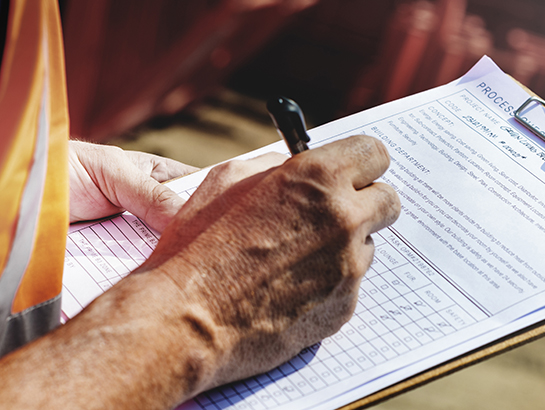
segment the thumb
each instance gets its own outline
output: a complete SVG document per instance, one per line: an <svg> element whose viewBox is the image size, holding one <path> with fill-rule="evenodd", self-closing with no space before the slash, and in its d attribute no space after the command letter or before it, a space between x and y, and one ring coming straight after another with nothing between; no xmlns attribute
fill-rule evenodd
<svg viewBox="0 0 545 410"><path fill-rule="evenodd" d="M140 171L138 178L124 179L122 185L124 185L117 188L117 198L119 202L119 207L123 208L145 221L149 226L158 231L162 232L171 219L181 208L186 201L180 197L173 191L166 186L161 184L151 177Z"/></svg>

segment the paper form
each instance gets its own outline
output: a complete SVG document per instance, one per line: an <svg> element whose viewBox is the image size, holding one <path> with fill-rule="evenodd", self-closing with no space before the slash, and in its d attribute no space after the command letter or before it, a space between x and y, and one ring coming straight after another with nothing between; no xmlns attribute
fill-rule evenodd
<svg viewBox="0 0 545 410"><path fill-rule="evenodd" d="M371 109L311 130L311 148L355 134L367 134L382 140L389 150L393 163L382 179L396 189L402 201L402 215L394 225L374 235L376 250L372 265L362 282L357 306L353 318L336 334L304 350L295 358L270 372L204 393L179 408L186 409L334 409L499 338L545 318L545 269L541 264L545 238L545 144L514 121L513 113L529 96L486 57L465 76L445 86ZM148 257L158 240L158 235L133 216L126 215L99 223L71 227L67 246L62 312L69 318ZM173 182L170 186L187 199L206 175L206 170ZM538 127L545 130L545 114L541 108L534 108L524 114ZM286 147L280 142L244 156L248 157L272 150L287 153Z"/></svg>

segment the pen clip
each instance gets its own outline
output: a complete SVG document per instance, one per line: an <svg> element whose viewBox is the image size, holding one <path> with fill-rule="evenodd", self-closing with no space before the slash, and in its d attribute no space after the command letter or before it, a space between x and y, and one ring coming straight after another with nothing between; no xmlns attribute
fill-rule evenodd
<svg viewBox="0 0 545 410"><path fill-rule="evenodd" d="M307 142L311 141L306 131L306 127L303 113L299 106L292 99L281 96L271 99L267 103L267 108L272 119L281 137L285 140L291 153L295 154L308 149Z"/></svg>

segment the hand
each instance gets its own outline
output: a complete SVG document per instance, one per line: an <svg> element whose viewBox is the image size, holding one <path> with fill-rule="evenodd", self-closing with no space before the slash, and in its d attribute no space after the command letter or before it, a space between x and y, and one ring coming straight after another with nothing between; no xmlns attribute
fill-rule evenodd
<svg viewBox="0 0 545 410"><path fill-rule="evenodd" d="M383 145L371 137L357 136L297 155L284 163L284 157L268 156L244 162L231 162L216 167L166 229L155 252L140 270L170 278L179 291L179 299L188 309L177 307L173 321L190 321L214 352L213 368L199 388L204 389L268 370L295 355L303 348L333 334L351 317L356 303L360 281L372 260L374 248L370 234L392 223L398 216L400 207L397 195L389 186L374 182L389 166L389 156Z"/></svg>
<svg viewBox="0 0 545 410"><path fill-rule="evenodd" d="M383 145L371 137L358 136L302 153L287 160L274 154L245 162L236 161L217 166L166 228L155 251L146 263L97 299L64 326L0 359L0 374L5 376L0 387L0 408L64 408L167 409L211 387L271 369L298 353L301 349L335 332L350 318L356 302L360 280L371 263L374 249L370 234L392 223L398 217L400 205L395 192L385 184L373 183L388 167L389 157ZM118 192L103 180L103 174L114 177L115 163L90 178L114 193ZM102 162L93 152L91 165ZM126 207L123 202L113 201L113 206Z"/></svg>
<svg viewBox="0 0 545 410"><path fill-rule="evenodd" d="M127 210L146 221L153 228L161 231L182 206L186 202L160 182L190 173L198 169L170 159L135 151L124 151L117 147L93 144L70 140L69 151L70 198L70 222L97 219Z"/></svg>

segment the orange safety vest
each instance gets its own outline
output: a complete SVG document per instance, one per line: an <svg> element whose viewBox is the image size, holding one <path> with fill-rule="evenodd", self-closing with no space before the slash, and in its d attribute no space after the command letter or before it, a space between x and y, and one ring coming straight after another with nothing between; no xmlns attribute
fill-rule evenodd
<svg viewBox="0 0 545 410"><path fill-rule="evenodd" d="M57 0L10 0L5 42L0 72L0 356L47 332L59 324L63 264L68 223L68 118L62 37Z"/></svg>

